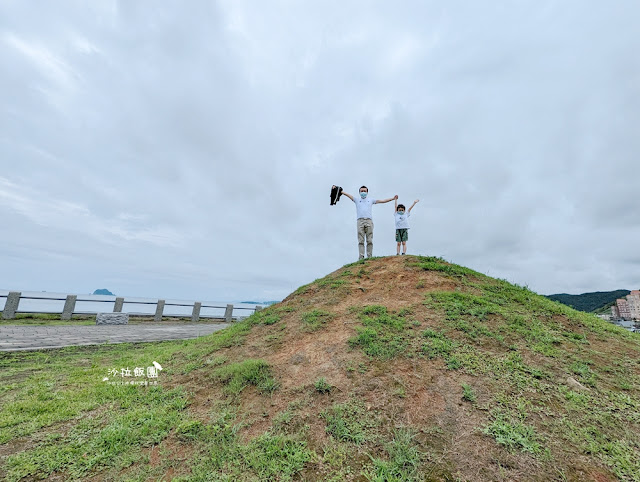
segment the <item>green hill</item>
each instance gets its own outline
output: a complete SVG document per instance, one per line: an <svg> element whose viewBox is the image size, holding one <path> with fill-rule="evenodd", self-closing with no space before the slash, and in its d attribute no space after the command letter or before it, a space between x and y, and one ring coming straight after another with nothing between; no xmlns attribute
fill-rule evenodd
<svg viewBox="0 0 640 482"><path fill-rule="evenodd" d="M600 292L592 292L578 295L562 294L547 295L548 298L572 307L573 308L580 311L591 312L596 312L608 305L609 306L614 303L616 299L624 297L631 292L628 290L614 290L616 291Z"/></svg>
<svg viewBox="0 0 640 482"><path fill-rule="evenodd" d="M173 480L186 481L226 480L385 481L640 480L640 336L519 287L435 258L407 256L369 259L345 266L299 289L283 300L215 334L188 341L85 347L44 352L0 355L0 476L9 479ZM162 366L157 386L112 385L103 380L110 369L148 367L154 360Z"/></svg>

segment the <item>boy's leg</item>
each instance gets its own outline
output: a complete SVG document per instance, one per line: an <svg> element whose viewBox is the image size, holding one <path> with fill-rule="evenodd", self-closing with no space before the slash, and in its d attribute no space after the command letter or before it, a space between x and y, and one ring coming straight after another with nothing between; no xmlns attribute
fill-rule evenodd
<svg viewBox="0 0 640 482"><path fill-rule="evenodd" d="M401 243L400 230L398 229L396 229L396 233L395 237L397 244L397 253L395 254L399 255L400 253L400 247Z"/></svg>
<svg viewBox="0 0 640 482"><path fill-rule="evenodd" d="M403 253L401 254L406 254L406 241L403 241L402 243L403 249Z"/></svg>
<svg viewBox="0 0 640 482"><path fill-rule="evenodd" d="M401 243L399 242L397 242L397 255L401 254L400 253L400 247Z"/></svg>
<svg viewBox="0 0 640 482"><path fill-rule="evenodd" d="M373 221L370 219L366 219L365 222L366 229L367 247L367 257L371 257L372 256L373 246Z"/></svg>
<svg viewBox="0 0 640 482"><path fill-rule="evenodd" d="M359 251L359 259L365 258L364 257L364 243L365 235L363 219L358 219L357 222L358 249Z"/></svg>

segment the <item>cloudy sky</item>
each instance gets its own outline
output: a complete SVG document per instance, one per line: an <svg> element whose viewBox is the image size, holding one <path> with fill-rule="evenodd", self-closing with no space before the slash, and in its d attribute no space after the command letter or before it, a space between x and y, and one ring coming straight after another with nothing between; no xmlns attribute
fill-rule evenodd
<svg viewBox="0 0 640 482"><path fill-rule="evenodd" d="M83 293L104 287L120 295L212 300L280 299L299 286L357 259L355 206L344 196L336 206L329 206L329 187L337 183L353 194L364 183L377 200L398 194L404 204L421 199L412 212L409 253L438 256L545 294L640 288L640 135L640 29L640 4L635 0L606 2L577 0L461 1L149 1L137 0L55 1L0 0L0 289ZM375 255L395 254L393 203L374 206Z"/></svg>

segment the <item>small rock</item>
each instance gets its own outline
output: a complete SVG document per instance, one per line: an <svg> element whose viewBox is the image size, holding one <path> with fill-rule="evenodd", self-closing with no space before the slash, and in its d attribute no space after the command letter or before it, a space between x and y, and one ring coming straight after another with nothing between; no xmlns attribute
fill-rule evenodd
<svg viewBox="0 0 640 482"><path fill-rule="evenodd" d="M589 391L589 388L586 387L572 377L568 377L566 381L567 385L571 388L575 390L582 391Z"/></svg>

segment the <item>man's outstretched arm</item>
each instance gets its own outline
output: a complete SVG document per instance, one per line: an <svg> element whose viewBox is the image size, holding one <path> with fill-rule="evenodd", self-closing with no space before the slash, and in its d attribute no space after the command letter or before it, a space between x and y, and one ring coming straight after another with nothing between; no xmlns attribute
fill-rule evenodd
<svg viewBox="0 0 640 482"><path fill-rule="evenodd" d="M393 200L397 200L398 199L398 195L394 195L396 196L387 199L381 200L376 200L375 203L385 203L389 202Z"/></svg>
<svg viewBox="0 0 640 482"><path fill-rule="evenodd" d="M342 193L342 195L344 195L348 197L350 199L355 202L353 196L349 194L343 190Z"/></svg>

